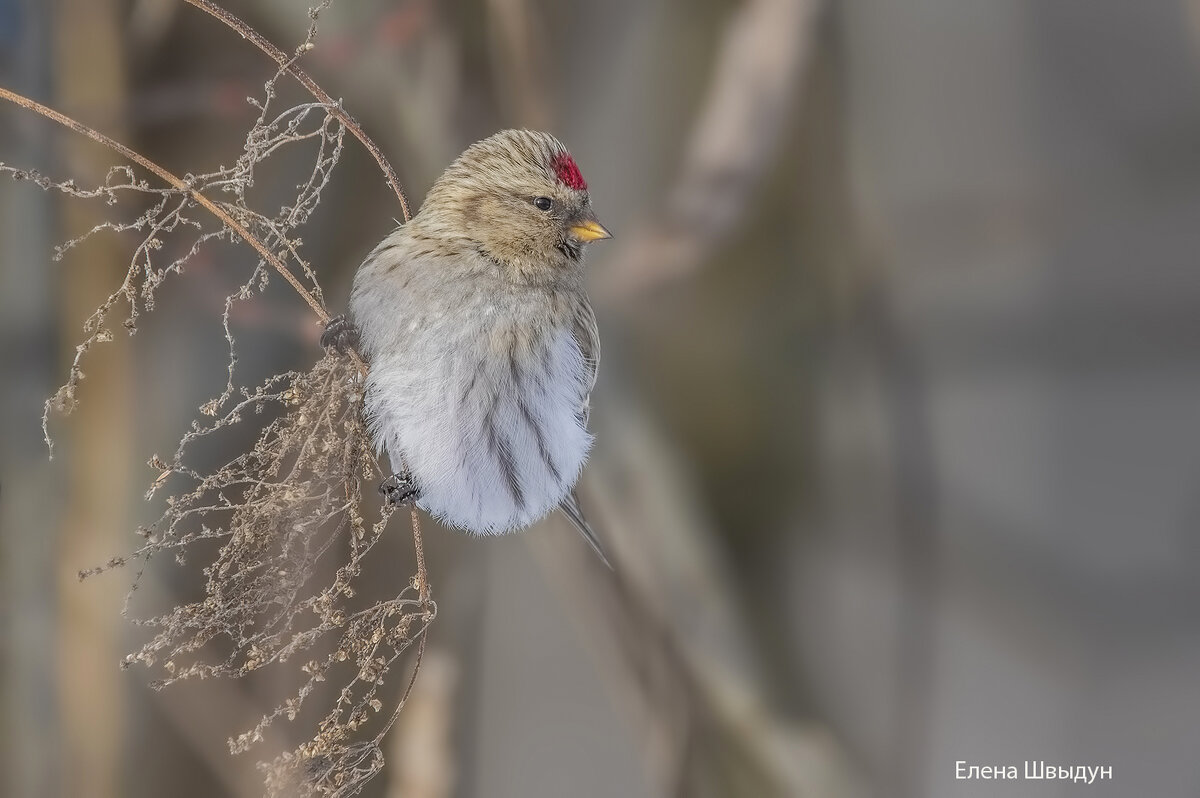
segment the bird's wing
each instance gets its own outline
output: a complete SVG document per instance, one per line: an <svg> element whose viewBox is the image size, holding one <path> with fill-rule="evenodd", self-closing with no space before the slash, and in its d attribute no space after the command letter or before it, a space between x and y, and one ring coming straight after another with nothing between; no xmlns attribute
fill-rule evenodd
<svg viewBox="0 0 1200 798"><path fill-rule="evenodd" d="M600 345L597 321L590 303L585 297L578 305L573 322L573 334L583 356L585 372L584 389L579 410L579 416L583 425L587 426L590 413L590 395L596 383L600 353ZM611 563L605 553L594 531L582 513L576 492L572 491L560 504L560 508L605 565L612 570Z"/></svg>
<svg viewBox="0 0 1200 798"><path fill-rule="evenodd" d="M563 513L572 523L599 558L610 570L614 570L612 565L605 553L594 531L590 526L583 514L575 490L571 492L561 503L560 508Z"/></svg>
<svg viewBox="0 0 1200 798"><path fill-rule="evenodd" d="M589 301L585 297L578 305L573 322L573 334L583 356L585 371L584 391L579 412L581 420L586 428L590 412L590 395L596 383L600 353L600 343L596 318Z"/></svg>

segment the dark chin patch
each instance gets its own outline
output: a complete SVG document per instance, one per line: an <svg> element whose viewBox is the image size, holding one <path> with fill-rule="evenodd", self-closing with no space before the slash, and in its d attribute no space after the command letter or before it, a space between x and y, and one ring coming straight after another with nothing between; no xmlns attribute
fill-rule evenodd
<svg viewBox="0 0 1200 798"><path fill-rule="evenodd" d="M553 157L552 166L558 179L565 185L574 190L582 191L587 190L587 185L575 161L569 153L563 152Z"/></svg>
<svg viewBox="0 0 1200 798"><path fill-rule="evenodd" d="M577 262L581 256L581 246L565 240L558 245L558 249L569 259Z"/></svg>

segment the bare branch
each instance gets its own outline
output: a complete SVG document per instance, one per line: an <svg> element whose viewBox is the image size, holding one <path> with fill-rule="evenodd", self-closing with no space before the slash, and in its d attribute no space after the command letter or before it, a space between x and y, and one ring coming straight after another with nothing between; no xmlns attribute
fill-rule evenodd
<svg viewBox="0 0 1200 798"><path fill-rule="evenodd" d="M133 150L95 130L61 113L0 86L0 97L52 120L113 150L129 160L151 172L178 191L185 193L215 216L230 230L235 233L254 248L262 258L287 280L323 323L329 321L329 315L322 305L303 287L282 261L270 252L264 244L218 206L186 182Z"/></svg>
<svg viewBox="0 0 1200 798"><path fill-rule="evenodd" d="M237 752L256 744L278 718L293 720L322 682L335 675L341 687L314 737L263 767L271 795L351 796L383 768L382 742L412 690L436 607L431 596L418 513L411 513L416 573L400 594L355 607L363 564L389 523L390 507L373 523L363 516L363 485L381 477L361 412L366 364L356 351L344 359L327 355L306 371L277 374L247 389L235 377L234 307L264 290L273 272L282 275L322 322L330 321L314 268L303 257L297 232L316 210L343 152L344 133L349 129L372 152L408 215L408 208L392 167L353 119L294 64L315 40L317 15L333 1L323 0L309 12L312 23L296 55L289 59L241 21L206 1L192 3L227 23L274 58L281 67L264 85L264 96L248 101L258 110L235 165L181 178L134 150L68 116L2 87L0 97L41 115L112 150L164 183L156 188L129 165L112 167L101 185L91 188L0 163L1 173L71 197L114 205L127 198L142 199L135 219L106 219L56 249L56 258L100 232L132 235L136 243L123 281L88 317L66 382L46 405L43 428L52 409L71 410L83 373L80 363L93 344L114 339L107 319L117 304L128 302L127 332L136 332L139 313L153 309L157 288L214 238L249 242L260 258L240 286L218 303L229 356L224 390L204 405L170 458L150 458L157 473L145 497L166 493L166 507L156 523L138 530L145 542L131 555L79 573L82 578L140 560L126 603L127 614L150 558L168 553L180 564L203 555L204 597L134 623L152 631L152 637L123 662L156 667L163 675L151 684L158 689L188 678L239 677L301 657L307 678L252 727L229 744ZM312 149L312 168L289 201L272 214L253 209L247 199L260 164L296 143ZM257 417L255 443L216 468L195 466L197 445ZM415 643L417 651L403 696L391 712L384 712L380 693L386 676ZM298 78L319 101L275 109L276 85L285 73ZM365 742L354 742L368 728L376 733ZM192 213L199 205L213 217Z"/></svg>
<svg viewBox="0 0 1200 798"><path fill-rule="evenodd" d="M184 0L188 3L216 18L237 32L274 60L282 70L297 80L345 126L363 145L376 161L400 203L404 222L410 218L409 205L396 173L382 151L366 133L355 119L342 108L340 101L335 101L309 76L294 63L296 58L311 45L311 35L301 47L295 56L289 56L232 13L206 0Z"/></svg>

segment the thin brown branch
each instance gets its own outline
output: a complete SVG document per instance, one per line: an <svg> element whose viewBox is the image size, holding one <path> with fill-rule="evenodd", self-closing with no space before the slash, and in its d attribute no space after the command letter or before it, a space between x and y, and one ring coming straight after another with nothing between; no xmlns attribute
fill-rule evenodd
<svg viewBox="0 0 1200 798"><path fill-rule="evenodd" d="M127 608L150 558L169 553L183 566L199 541L221 546L205 570L205 598L133 622L153 632L151 639L123 660L161 669L155 689L189 678L239 677L303 654L306 680L228 745L235 753L262 741L264 732L279 719L293 720L330 672L349 677L313 739L261 766L272 796L354 795L385 766L380 743L412 694L437 606L431 596L419 515L411 513L417 572L398 596L351 614L345 600L355 595L364 560L384 534L391 508L372 524L362 516L362 483L379 474L362 415L365 363L355 351L346 360L327 354L308 371L273 375L253 389L236 385L233 372L237 357L230 325L232 305L265 289L272 269L288 281L324 324L330 320L314 270L302 259L292 232L307 221L341 156L345 131L350 130L375 157L409 218L408 206L393 169L356 121L293 64L312 47L318 14L333 1L323 0L311 10L308 36L290 59L234 16L205 0L188 0L256 44L279 63L261 102L250 100L260 111L235 167L181 178L117 140L27 97L0 87L0 97L100 144L158 179L142 180L128 164L112 168L101 187L90 191L0 163L0 171L71 196L116 199L127 191L151 196L151 208L132 222L102 222L60 248L60 253L102 230L136 230L142 237L122 284L89 318L67 383L46 406L69 410L83 374L78 361L94 342L113 340L106 315L123 298L130 304L126 328L134 332L139 311L154 309L154 290L212 237L241 237L261 256L245 284L226 298L222 320L229 347L229 379L224 393L200 407L214 422L194 422L172 457L149 460L160 472L146 498L174 476L186 483L171 490L159 521L138 531L146 541L131 557L119 557L79 575L95 574L135 560L142 562L127 598ZM245 196L258 163L295 142L316 142L315 165L293 202L271 217L250 209ZM190 466L190 443L270 409L253 446L211 472ZM384 707L378 691L413 643L419 646L402 696L392 715L372 720ZM301 82L319 100L269 115L277 82L286 72ZM164 246L161 234L194 227L191 249L164 267L150 253ZM383 729L372 741L352 742L368 722ZM202 206L221 225L187 215ZM340 551L343 557L335 569L319 568ZM234 202L215 199L217 191L235 194ZM213 651L212 640L221 640L224 654Z"/></svg>
<svg viewBox="0 0 1200 798"><path fill-rule="evenodd" d="M429 602L430 592L424 555L419 515L415 505L411 509L411 516L417 571L415 578L415 586L418 592L420 601L423 606Z"/></svg>
<svg viewBox="0 0 1200 798"><path fill-rule="evenodd" d="M274 60L282 70L297 80L320 102L326 106L329 113L341 122L346 128L366 149L373 156L399 201L404 222L410 218L409 205L394 169L381 150L366 133L355 119L349 114L305 72L295 65L295 58L288 55L235 15L207 0L184 0L189 4L211 15L234 30Z"/></svg>
<svg viewBox="0 0 1200 798"><path fill-rule="evenodd" d="M376 738L378 743L394 725L400 713L406 705L412 693L422 663L428 636L428 625L420 632L418 646L412 671L407 685L386 725Z"/></svg>
<svg viewBox="0 0 1200 798"><path fill-rule="evenodd" d="M298 280L281 260L268 250L265 245L217 205L177 176L133 150L101 133L61 113L0 86L0 97L52 120L113 150L129 160L146 169L179 191L186 194L218 218L222 223L252 246L264 260L286 279L316 314L322 323L328 323L330 316L324 308Z"/></svg>
<svg viewBox="0 0 1200 798"><path fill-rule="evenodd" d="M261 257L290 284L316 315L322 325L330 322L330 315L319 300L313 296L279 258L269 251L264 244L218 205L175 175L137 152L107 136L57 111L0 86L0 97L22 107L40 114L113 150L127 159L153 173L176 190L184 193L211 213L228 228L252 246ZM367 369L366 363L356 351L351 350L348 354L360 373L365 376Z"/></svg>

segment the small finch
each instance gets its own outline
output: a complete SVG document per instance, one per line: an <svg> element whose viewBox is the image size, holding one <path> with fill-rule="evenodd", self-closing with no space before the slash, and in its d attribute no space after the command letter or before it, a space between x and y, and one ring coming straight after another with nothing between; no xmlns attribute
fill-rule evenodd
<svg viewBox="0 0 1200 798"><path fill-rule="evenodd" d="M604 560L595 537L580 512L573 490L593 440L587 429L590 393L595 383L600 348L595 317L584 289L582 259L586 243L611 236L593 214L585 179L564 145L547 133L509 129L472 145L436 180L418 214L384 239L366 258L355 276L350 302L350 321L334 319L322 343L341 347L356 340L370 365L366 386L366 415L373 442L388 453L395 474L380 487L393 502L412 501L441 521L476 534L500 534L526 527L560 507Z"/></svg>

